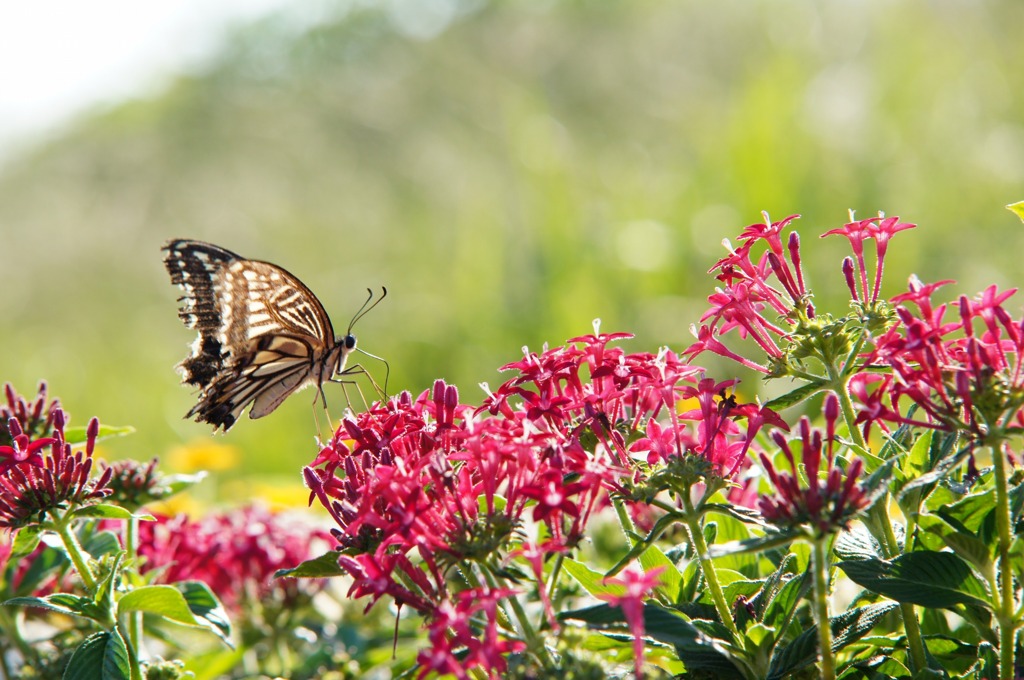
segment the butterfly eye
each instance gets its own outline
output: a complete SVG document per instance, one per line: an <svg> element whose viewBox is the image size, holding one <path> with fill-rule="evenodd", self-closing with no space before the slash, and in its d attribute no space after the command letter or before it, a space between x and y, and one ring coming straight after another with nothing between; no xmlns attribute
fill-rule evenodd
<svg viewBox="0 0 1024 680"><path fill-rule="evenodd" d="M348 334L344 339L344 345L347 350L351 350L355 348L357 342L355 336Z"/></svg>

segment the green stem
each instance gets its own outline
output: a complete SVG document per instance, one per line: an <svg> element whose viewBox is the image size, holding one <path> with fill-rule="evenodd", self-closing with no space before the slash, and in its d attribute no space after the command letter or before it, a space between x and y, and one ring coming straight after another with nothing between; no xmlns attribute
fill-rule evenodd
<svg viewBox="0 0 1024 680"><path fill-rule="evenodd" d="M83 549L70 526L70 522L53 511L51 515L53 519L53 528L61 539L65 549L85 587L89 593L95 593L97 586L96 578L89 566Z"/></svg>
<svg viewBox="0 0 1024 680"><path fill-rule="evenodd" d="M835 663L832 651L832 640L828 601L828 566L826 545L828 537L815 537L812 541L813 552L812 559L814 606L818 632L818 639L820 670L822 680L835 680Z"/></svg>
<svg viewBox="0 0 1024 680"><path fill-rule="evenodd" d="M138 572L137 557L138 535L138 519L133 517L127 520L125 527L125 536L124 541L127 559L132 561L134 572ZM142 612L133 612L128 615L127 625L128 635L128 644L135 650L137 655L141 652L142 636Z"/></svg>
<svg viewBox="0 0 1024 680"><path fill-rule="evenodd" d="M130 680L144 680L139 659L138 657L137 650L129 644L128 649L128 657L130 676L129 674Z"/></svg>
<svg viewBox="0 0 1024 680"><path fill-rule="evenodd" d="M889 559L898 555L898 542L892 527L892 523L888 510L889 496L887 492L875 502L869 513L870 521L864 523L881 546L884 558ZM900 609L914 671L920 671L927 667L927 655L920 627L913 604L901 603ZM833 380L834 390L838 397L842 414L854 444L864 450L869 452L868 443L856 424L856 414L850 394L848 380L844 379L830 370L830 376Z"/></svg>
<svg viewBox="0 0 1024 680"><path fill-rule="evenodd" d="M856 412L849 391L849 385L847 380L842 378L830 370L829 372L832 379L832 386L833 390L837 395L843 417L849 431L850 436L856 446L865 451L869 450L868 443L860 429L856 423Z"/></svg>
<svg viewBox="0 0 1024 680"><path fill-rule="evenodd" d="M724 596L713 562L710 557L707 544L704 538L698 515L695 511L688 494L681 495L685 511L685 522L695 551L698 557L704 579L707 584L717 611L722 622L739 641L740 634Z"/></svg>
<svg viewBox="0 0 1024 680"><path fill-rule="evenodd" d="M516 596L512 595L504 600L510 605L523 637L530 648L545 667L552 668L552 661L542 640L530 622L528 615ZM481 565L481 571L489 586L494 590L499 587L493 573L485 565ZM470 578L471 570L463 570L467 577L467 581L475 587L479 587L475 577Z"/></svg>
<svg viewBox="0 0 1024 680"><path fill-rule="evenodd" d="M548 598L551 602L556 592L558 581L562 567L564 563L564 553L557 553L549 576L550 582L548 589ZM540 583L537 587L543 587Z"/></svg>
<svg viewBox="0 0 1024 680"><path fill-rule="evenodd" d="M631 547L635 545L637 541L633 540L636 534L635 527L622 500L618 498L613 498L612 503L621 527Z"/></svg>
<svg viewBox="0 0 1024 680"><path fill-rule="evenodd" d="M1005 455L999 447L992 447L993 464L995 469L996 525L998 538L1000 587L996 616L999 626L1000 647L999 656L999 676L1001 680L1011 680L1014 676L1015 646L1017 623L1014 614L1013 566L1011 561L1010 552L1012 538L1010 527L1011 520L1008 497L1008 481Z"/></svg>

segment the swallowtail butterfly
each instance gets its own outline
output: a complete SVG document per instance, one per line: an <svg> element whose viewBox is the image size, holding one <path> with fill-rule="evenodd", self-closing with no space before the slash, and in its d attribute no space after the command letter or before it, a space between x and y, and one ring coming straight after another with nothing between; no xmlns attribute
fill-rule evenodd
<svg viewBox="0 0 1024 680"><path fill-rule="evenodd" d="M246 259L226 249L199 241L176 239L164 244L164 261L172 282L185 290L179 315L186 326L199 331L190 356L178 365L185 383L199 387L199 401L185 416L227 431L251 402L250 417L256 419L270 414L293 392L314 384L322 400L322 384L345 371L346 359L357 348L351 326L366 312L373 293L353 319L344 336L336 337L330 319L318 299L301 281L283 268L267 262Z"/></svg>

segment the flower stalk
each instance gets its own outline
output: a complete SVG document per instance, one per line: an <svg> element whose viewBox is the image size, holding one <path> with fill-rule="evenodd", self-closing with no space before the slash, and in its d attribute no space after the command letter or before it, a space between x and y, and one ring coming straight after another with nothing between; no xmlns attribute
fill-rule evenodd
<svg viewBox="0 0 1024 680"><path fill-rule="evenodd" d="M996 527L998 539L999 567L999 593L996 615L999 627L999 672L1000 680L1012 680L1015 676L1015 659L1016 637L1019 622L1014 613L1015 606L1014 595L1014 569L1010 553L1012 539L1011 530L1011 517L1008 498L1009 486L1006 455L999 447L991 447L995 474L996 516Z"/></svg>
<svg viewBox="0 0 1024 680"><path fill-rule="evenodd" d="M818 634L819 666L821 680L834 680L836 676L835 662L832 647L832 637L828 602L829 598L827 545L831 537L826 536L817 536L811 540L812 548L812 560L814 608Z"/></svg>
<svg viewBox="0 0 1024 680"><path fill-rule="evenodd" d="M682 499L685 513L684 520L696 555L699 561L702 573L711 595L714 605L723 624L737 639L741 636L725 597L700 524L700 516L695 510L692 502L687 494L683 494Z"/></svg>

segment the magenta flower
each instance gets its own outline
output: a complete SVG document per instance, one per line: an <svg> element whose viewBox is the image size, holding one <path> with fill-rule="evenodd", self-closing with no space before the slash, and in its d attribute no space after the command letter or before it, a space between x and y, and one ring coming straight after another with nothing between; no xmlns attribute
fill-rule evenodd
<svg viewBox="0 0 1024 680"><path fill-rule="evenodd" d="M497 621L498 603L503 599L514 596L516 592L506 589L472 588L459 593L453 602L445 602L434 611L428 627L430 646L419 653L417 660L421 668L417 678L423 678L435 673L440 675L449 674L459 678L471 678L469 671L477 669L489 678L501 678L506 676L508 655L525 649L525 644L517 640L499 638ZM483 631L477 632L477 621L483 620Z"/></svg>
<svg viewBox="0 0 1024 680"><path fill-rule="evenodd" d="M945 282L926 285L912 277L909 292L892 299L900 322L875 340L873 350L866 355L864 362L891 368L892 378L879 383L864 401L860 418L869 426L873 422L888 421L963 432L977 439L1002 438L1024 423L1020 394L1024 394L1024 321L1014 318L1004 305L1016 290L1000 291L993 285L972 299L963 296L951 305L933 303L932 296ZM913 419L903 416L899 407L900 403L917 405L922 415Z"/></svg>
<svg viewBox="0 0 1024 680"><path fill-rule="evenodd" d="M33 439L38 439L50 433L54 426L55 412L61 408L58 400L48 401L47 385L44 381L39 384L35 399L29 401L15 392L11 384L5 382L3 390L6 403L0 402L0 446L13 446L13 435L8 426L10 419L14 418L17 422L21 433Z"/></svg>
<svg viewBox="0 0 1024 680"><path fill-rule="evenodd" d="M622 594L600 594L599 598L620 607L630 628L633 639L634 651L635 674L638 679L643 678L644 639L645 627L643 611L645 601L652 591L660 585L660 574L665 567L655 567L646 572L638 566L630 565L618 577L605 579L604 584L622 587Z"/></svg>
<svg viewBox="0 0 1024 680"><path fill-rule="evenodd" d="M747 464L753 438L766 423L786 426L773 412L725 394L735 381L715 383L670 351L629 354L613 343L626 335L593 333L539 353L526 352L522 359L504 368L514 373L476 408L462 403L455 388L440 381L416 398L406 392L347 419L303 474L312 496L330 513L336 525L332 532L341 549L339 564L354 581L349 594L375 602L384 597L426 616L433 647L419 658L424 670L461 676L476 666L488 674L500 673L504 663L493 651L517 649L521 632L499 619L470 636L455 623L468 607L489 622L490 608L513 596L497 588L485 598L462 579L452 579L453 570L478 575L474 585L496 570L520 568L511 562L526 562L536 578L546 617L554 622L543 574L544 555L572 553L595 515L617 495L633 515L641 518L654 506L662 515L667 509L661 491L674 492L677 504L690 487L715 477L716 489ZM676 463L690 472L685 482L672 479ZM526 535L544 536L543 550L525 539ZM643 485L658 472L666 486ZM681 402L693 399L696 407L682 411ZM469 591L477 604L465 604Z"/></svg>
<svg viewBox="0 0 1024 680"><path fill-rule="evenodd" d="M142 573L156 572L161 583L197 580L204 582L215 592L228 609L239 611L260 603L264 608L272 603L282 607L294 606L299 599L307 599L323 588L325 582L315 579L273 578L278 570L291 568L323 552L329 542L329 535L292 516L272 513L260 506L248 506L227 512L212 514L193 520L184 515L159 517L156 522L140 522L138 554L143 559Z"/></svg>
<svg viewBox="0 0 1024 680"><path fill-rule="evenodd" d="M800 237L794 232L784 240L783 232L798 215L793 215L779 222L771 222L765 214L765 223L748 226L740 236L742 243L712 268L724 286L708 297L710 308L702 317L696 331L697 341L683 352L683 357L692 358L704 352L712 352L772 377L793 376L805 380L815 380L814 367L817 362L836 367L863 337L864 333L880 331L891 323L891 311L878 301L888 242L894 234L914 226L892 218L879 217L848 224L825 235L846 235L855 255L843 263L843 270L857 315L837 318L827 314L819 315L813 306L802 268ZM730 332L752 342L764 357L753 357L728 346L723 340ZM873 282L869 281L864 251L864 240L876 240L876 266ZM759 256L754 246L765 246Z"/></svg>
<svg viewBox="0 0 1024 680"><path fill-rule="evenodd" d="M537 590L542 602L548 623L552 630L557 631L560 627L554 612L545 582L544 571L544 561L550 556L561 553L567 552L567 548L554 541L549 540L541 544L533 543L525 543L521 549L514 552L511 556L521 555L526 559L537 582Z"/></svg>
<svg viewBox="0 0 1024 680"><path fill-rule="evenodd" d="M158 459L154 458L147 463L128 459L101 464L106 468L110 468L112 473L108 486L111 490L111 502L133 511L149 503L164 497L171 492L164 484L163 477L157 470Z"/></svg>
<svg viewBox="0 0 1024 680"><path fill-rule="evenodd" d="M843 529L869 501L857 479L864 467L861 458L854 458L845 472L835 465L834 448L836 443L835 426L839 413L838 399L830 394L826 399L825 407L826 431L811 428L809 420L804 416L799 423L800 460L805 478L800 475L800 467L789 443L782 432L774 431L771 438L778 445L789 464L789 471L778 471L765 454L760 455L761 464L775 488L775 494L763 496L759 499L759 508L766 521L788 528L808 527L817 535L823 535Z"/></svg>
<svg viewBox="0 0 1024 680"><path fill-rule="evenodd" d="M869 308L873 307L879 297L888 242L895 233L916 227L915 224L899 222L899 217L886 217L881 216L849 223L840 228L827 231L822 237L830 235L842 235L848 239L855 256L844 264L844 274L853 299ZM875 239L876 266L873 284L869 289L867 265L864 255L864 240Z"/></svg>
<svg viewBox="0 0 1024 680"><path fill-rule="evenodd" d="M66 421L63 411L58 408L46 419L53 424L52 436L32 440L22 429L21 421L14 415L7 420L7 428L13 445L0 447L0 528L17 529L35 522L45 521L46 514L55 511L64 511L93 503L110 495L110 489L106 487L112 474L109 469L103 471L97 479L92 477L93 452L99 429L99 421L93 417L88 426L85 450L73 453L71 445L66 443L64 430Z"/></svg>

